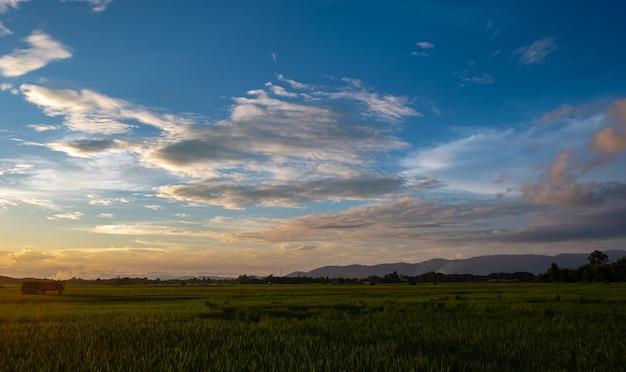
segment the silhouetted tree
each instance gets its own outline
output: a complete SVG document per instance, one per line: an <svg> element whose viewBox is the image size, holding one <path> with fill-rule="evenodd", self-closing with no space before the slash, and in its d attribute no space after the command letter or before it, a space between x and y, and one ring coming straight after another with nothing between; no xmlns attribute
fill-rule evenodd
<svg viewBox="0 0 626 372"><path fill-rule="evenodd" d="M623 257L611 265L612 273L614 281L618 281L622 282L626 281L626 257Z"/></svg>
<svg viewBox="0 0 626 372"><path fill-rule="evenodd" d="M593 266L597 265L601 266L607 264L609 260L608 255L600 251L596 250L590 254L588 258L589 264Z"/></svg>

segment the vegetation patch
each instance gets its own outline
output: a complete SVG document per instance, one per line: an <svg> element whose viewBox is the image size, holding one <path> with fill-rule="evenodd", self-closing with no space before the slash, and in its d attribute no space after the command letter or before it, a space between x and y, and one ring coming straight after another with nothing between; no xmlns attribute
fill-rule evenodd
<svg viewBox="0 0 626 372"><path fill-rule="evenodd" d="M21 295L19 285L9 285L0 294L0 370L196 370L211 371L322 370L345 371L355 370L512 371L545 370L581 370L598 371L621 370L626 361L622 337L626 331L626 284L517 283L409 285L323 285L146 286L67 285L64 295Z"/></svg>

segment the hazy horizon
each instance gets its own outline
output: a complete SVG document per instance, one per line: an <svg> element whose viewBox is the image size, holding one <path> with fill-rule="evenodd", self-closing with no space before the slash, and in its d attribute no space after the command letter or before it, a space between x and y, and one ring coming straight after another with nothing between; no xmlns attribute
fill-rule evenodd
<svg viewBox="0 0 626 372"><path fill-rule="evenodd" d="M282 0L271 1L179 2L159 0L0 0L0 275L15 277L92 278L155 272L176 275L276 275L334 265L420 262L435 258L453 259L498 254L535 254L586 253L626 248L626 51L622 50L626 4L610 4L530 1L518 4L449 2Z"/></svg>

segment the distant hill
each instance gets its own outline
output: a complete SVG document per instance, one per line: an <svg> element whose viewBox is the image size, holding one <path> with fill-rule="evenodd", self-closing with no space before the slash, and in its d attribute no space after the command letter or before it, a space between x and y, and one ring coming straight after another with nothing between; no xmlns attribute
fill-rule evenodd
<svg viewBox="0 0 626 372"><path fill-rule="evenodd" d="M19 279L3 276L0 275L0 286L8 284L21 284L22 280L23 279Z"/></svg>
<svg viewBox="0 0 626 372"><path fill-rule="evenodd" d="M485 275L492 273L500 273L529 272L535 274L544 273L554 261L561 268L575 269L587 263L588 253L580 254L561 254L554 256L525 254L521 255L493 255L451 260L438 258L418 263L388 263L369 266L363 265L331 266L325 266L306 272L294 272L286 275L290 277L304 276L316 278L320 277L339 278L365 278L371 275L382 276L395 272L405 276L414 276L433 271L446 274L462 274ZM612 262L626 255L626 250L608 250L604 252Z"/></svg>

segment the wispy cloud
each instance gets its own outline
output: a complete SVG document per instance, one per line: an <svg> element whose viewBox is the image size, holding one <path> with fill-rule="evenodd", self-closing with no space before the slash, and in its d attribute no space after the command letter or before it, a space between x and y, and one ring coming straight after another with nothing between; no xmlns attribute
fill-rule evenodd
<svg viewBox="0 0 626 372"><path fill-rule="evenodd" d="M28 49L22 49L14 50L11 54L0 57L0 71L4 77L13 77L20 76L43 67L51 62L66 59L72 56L68 48L48 35L37 31L28 36L25 40L31 47Z"/></svg>
<svg viewBox="0 0 626 372"><path fill-rule="evenodd" d="M435 47L435 44L427 41L421 41L416 43L416 44L420 49L417 51L412 52L412 55L420 57L431 57L432 55L432 49L436 48Z"/></svg>
<svg viewBox="0 0 626 372"><path fill-rule="evenodd" d="M80 2L87 3L91 8L93 12L100 12L106 10L106 8L114 1L112 0L62 0L60 1L67 2Z"/></svg>
<svg viewBox="0 0 626 372"><path fill-rule="evenodd" d="M12 34L12 31L5 26L1 21L0 24L0 36L4 36Z"/></svg>
<svg viewBox="0 0 626 372"><path fill-rule="evenodd" d="M82 219L83 213L81 212L71 212L69 213L56 214L47 218L51 220L60 219L78 220Z"/></svg>
<svg viewBox="0 0 626 372"><path fill-rule="evenodd" d="M77 91L66 89L55 90L35 85L25 84L20 86L20 91L26 100L40 107L47 116L64 116L64 124L69 130L92 134L118 134L130 132L134 126L126 121L136 121L143 124L153 126L171 134L178 131L183 130L188 121L181 117L176 117L169 115L158 115L145 108L131 104L126 101L109 97L87 89Z"/></svg>
<svg viewBox="0 0 626 372"><path fill-rule="evenodd" d="M28 127L29 128L37 132L43 132L56 130L60 129L60 126L56 125L36 124L29 124Z"/></svg>
<svg viewBox="0 0 626 372"><path fill-rule="evenodd" d="M495 20L491 19L489 19L486 24L485 30L490 36L490 41L494 41L500 33L501 31L501 27L497 24Z"/></svg>
<svg viewBox="0 0 626 372"><path fill-rule="evenodd" d="M513 55L519 55L518 61L521 65L540 64L546 59L548 55L559 49L556 43L556 37L548 37L536 41L529 45L518 47L513 53Z"/></svg>
<svg viewBox="0 0 626 372"><path fill-rule="evenodd" d="M563 104L557 108L548 112L544 113L540 119L540 121L544 123L548 123L558 121L570 117L584 113L584 112L598 108L593 105L582 105L574 106L567 104Z"/></svg>
<svg viewBox="0 0 626 372"><path fill-rule="evenodd" d="M464 69L460 71L453 74L455 76L459 79L458 85L461 87L472 85L483 85L492 84L495 82L493 78L490 74L486 73L479 74L475 75L471 74L469 70Z"/></svg>
<svg viewBox="0 0 626 372"><path fill-rule="evenodd" d="M9 10L9 8L12 8L16 9L20 3L30 1L28 0L0 0L0 13L3 13Z"/></svg>

